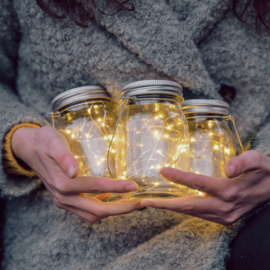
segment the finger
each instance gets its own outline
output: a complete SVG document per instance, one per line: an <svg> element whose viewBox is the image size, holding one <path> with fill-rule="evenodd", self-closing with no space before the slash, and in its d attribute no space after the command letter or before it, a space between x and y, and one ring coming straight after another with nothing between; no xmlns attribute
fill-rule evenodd
<svg viewBox="0 0 270 270"><path fill-rule="evenodd" d="M213 201L212 197L207 197L194 196L190 197L181 198L165 199L142 199L141 204L144 207L152 207L160 209L165 209L170 210L181 213L197 216L200 214L206 213L210 213L213 207L212 201Z"/></svg>
<svg viewBox="0 0 270 270"><path fill-rule="evenodd" d="M222 202L216 198L208 196L208 197L195 196L191 197L182 198L166 199L143 199L140 204L145 207L151 207L159 209L164 209L186 214L196 217L202 218L206 220L226 225L230 224L234 222L241 217L238 213L233 213L234 209L232 205Z"/></svg>
<svg viewBox="0 0 270 270"><path fill-rule="evenodd" d="M103 219L98 217L97 217L82 210L81 210L74 207L69 206L65 207L65 209L71 212L84 219L85 220L86 220L92 223L95 223Z"/></svg>
<svg viewBox="0 0 270 270"><path fill-rule="evenodd" d="M138 185L134 182L125 180L115 180L107 178L90 176L80 176L74 179L67 178L63 173L61 174L57 174L57 177L55 179L54 184L58 192L62 194L67 194L90 193L96 193L94 194L103 193L121 193L135 191L138 189Z"/></svg>
<svg viewBox="0 0 270 270"><path fill-rule="evenodd" d="M99 218L103 218L109 216L124 214L129 213L139 208L141 208L140 202L139 200L129 201L122 200L115 202L102 202L94 198L90 198L83 195L78 195L74 196L67 196L65 201L65 205L71 206L91 214Z"/></svg>
<svg viewBox="0 0 270 270"><path fill-rule="evenodd" d="M250 150L237 157L233 158L229 161L228 162L225 167L225 173L227 177L231 178L239 176L239 175L248 171L255 170L259 168L265 167L269 167L269 158L263 154L256 151Z"/></svg>
<svg viewBox="0 0 270 270"><path fill-rule="evenodd" d="M56 161L56 162L65 173L68 177L73 178L77 176L79 172L79 167L77 161L70 151L66 139L59 133L55 130L51 128L48 132L47 130L45 131L49 134L47 139L48 141L46 154L49 157ZM45 135L44 133L43 136Z"/></svg>
<svg viewBox="0 0 270 270"><path fill-rule="evenodd" d="M228 181L224 178L217 179L210 177L193 173L184 172L182 171L171 168L165 167L160 170L160 174L166 179L173 182L187 186L195 190L199 190L206 193L214 195L218 195L222 190L228 186Z"/></svg>

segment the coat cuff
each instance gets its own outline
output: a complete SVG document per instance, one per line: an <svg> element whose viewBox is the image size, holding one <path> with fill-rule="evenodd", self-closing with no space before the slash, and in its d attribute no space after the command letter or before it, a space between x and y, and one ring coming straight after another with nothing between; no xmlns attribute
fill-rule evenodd
<svg viewBox="0 0 270 270"><path fill-rule="evenodd" d="M22 123L12 127L10 131L6 134L4 141L3 163L5 172L12 175L23 175L28 177L31 178L34 176L36 176L35 172L30 169L26 168L28 166L25 166L14 156L11 145L11 141L12 137L16 130L23 127L36 128L40 128L40 126L36 124L32 123Z"/></svg>

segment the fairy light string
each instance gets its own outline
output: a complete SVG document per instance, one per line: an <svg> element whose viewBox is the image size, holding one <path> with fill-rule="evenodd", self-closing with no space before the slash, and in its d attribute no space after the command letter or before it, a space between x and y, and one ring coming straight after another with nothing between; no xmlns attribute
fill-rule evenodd
<svg viewBox="0 0 270 270"><path fill-rule="evenodd" d="M195 116L187 117L189 125L190 145L189 151L190 161L190 172L206 175L217 178L221 177L225 177L224 166L230 159L243 152L242 144L235 124L234 119L231 115L227 116L220 116L216 115L212 116L206 115ZM229 121L233 122L233 127L237 140L235 140L228 125ZM206 194L197 190L189 190L188 195L194 193L200 196L204 196ZM239 149L236 146L238 143Z"/></svg>
<svg viewBox="0 0 270 270"><path fill-rule="evenodd" d="M162 103L160 103L161 99L154 98L140 99L136 97L129 97L121 101L121 110L108 151L108 167L112 177L127 180L133 180L139 183L145 191L150 192L160 185L171 185L172 188L181 186L166 180L159 175L159 170L163 167L170 167L177 168L182 165L187 165L188 143L187 126L180 113L176 113L177 102L167 99L162 99ZM113 173L110 166L110 162L112 150L114 151L115 167Z"/></svg>
<svg viewBox="0 0 270 270"><path fill-rule="evenodd" d="M75 109L76 105L68 108L68 110L54 113L54 119L60 118L60 122L63 122L64 124L59 123L58 128L59 132L67 139L72 153L78 161L80 169L80 175L87 176L92 176L90 175L99 176L110 177L110 175L107 166L107 153L115 124L115 119L112 113L108 107L110 102L97 101L93 102L87 102L76 107L83 107L80 109Z"/></svg>

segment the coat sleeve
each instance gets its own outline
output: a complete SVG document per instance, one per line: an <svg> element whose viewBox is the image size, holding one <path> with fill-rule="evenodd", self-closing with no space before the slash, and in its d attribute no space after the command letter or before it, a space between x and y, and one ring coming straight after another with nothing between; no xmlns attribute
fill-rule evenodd
<svg viewBox="0 0 270 270"><path fill-rule="evenodd" d="M270 157L270 121L269 121L261 128L260 128L256 136L252 142L251 144L251 148L250 149L258 151L263 153Z"/></svg>
<svg viewBox="0 0 270 270"><path fill-rule="evenodd" d="M40 180L34 177L31 180L29 177L35 175L29 168L19 165L20 162L13 157L10 143L12 135L10 132L15 130L14 127L24 124L34 127L42 126L47 124L46 120L34 110L24 105L17 94L16 89L16 69L18 58L18 52L20 37L19 27L15 11L13 8L13 1L7 0L3 0L1 3L0 30L0 91L0 134L1 146L0 157L2 162L0 164L0 197L12 197L25 195L29 193L40 185ZM17 162L17 169L22 169L22 175L18 176L18 171L15 167L12 171L12 158L15 163ZM15 172L16 176L6 171Z"/></svg>
<svg viewBox="0 0 270 270"><path fill-rule="evenodd" d="M194 93L201 93L208 97L218 99L220 98L216 91L217 85L211 79L203 63L199 52L189 32L191 27L184 26L184 23L180 23L175 14L168 6L164 0L153 0L143 1L135 0L131 2L135 5L135 10L131 12L123 11L116 15L110 16L99 14L97 21L111 33L125 46L142 60L146 63L150 65L159 72L165 73L169 77L177 81Z"/></svg>

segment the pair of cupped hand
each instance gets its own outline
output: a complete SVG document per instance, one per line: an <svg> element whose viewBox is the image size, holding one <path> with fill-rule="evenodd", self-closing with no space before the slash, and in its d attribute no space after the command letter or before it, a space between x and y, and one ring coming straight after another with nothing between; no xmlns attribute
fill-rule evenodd
<svg viewBox="0 0 270 270"><path fill-rule="evenodd" d="M225 225L231 224L256 208L270 201L270 158L263 154L255 151L248 151L241 155L230 160L225 167L226 177L217 179L206 176L181 171L171 168L162 168L159 173L166 179L206 193L206 196L196 196L168 199L145 199L128 201L122 200L115 202L103 202L106 198L110 197L110 193L123 193L137 190L137 184L131 181L115 180L106 178L78 176L79 168L76 160L70 152L66 140L54 129L50 127L43 127L38 129L32 128L19 128L12 137L12 148L14 155L28 164L44 183L56 207L71 211L82 218L91 222L96 222L109 216L125 214L147 206L161 209L165 209L187 214ZM94 197L85 196L84 193L103 193Z"/></svg>

